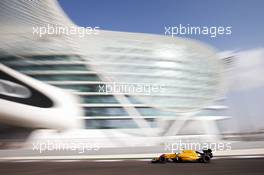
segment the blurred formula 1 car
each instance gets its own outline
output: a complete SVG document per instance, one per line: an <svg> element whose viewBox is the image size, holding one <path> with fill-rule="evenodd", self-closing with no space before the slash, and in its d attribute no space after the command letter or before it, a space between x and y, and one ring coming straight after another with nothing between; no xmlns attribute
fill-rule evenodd
<svg viewBox="0 0 264 175"><path fill-rule="evenodd" d="M163 154L160 156L152 159L151 163L158 163L175 162L194 162L209 163L212 157L213 157L212 150L210 149L206 149L208 150L204 150L201 152L196 151L192 150L184 150L180 153L175 153Z"/></svg>

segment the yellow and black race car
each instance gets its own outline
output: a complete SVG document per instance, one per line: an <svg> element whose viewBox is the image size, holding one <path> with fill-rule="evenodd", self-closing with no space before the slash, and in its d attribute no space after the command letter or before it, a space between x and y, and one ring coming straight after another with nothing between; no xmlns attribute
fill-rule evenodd
<svg viewBox="0 0 264 175"><path fill-rule="evenodd" d="M163 154L160 156L152 159L151 163L158 163L175 162L194 162L209 163L212 157L213 157L212 150L210 149L206 149L208 150L204 150L201 152L196 151L192 150L184 150L180 153L173 153Z"/></svg>

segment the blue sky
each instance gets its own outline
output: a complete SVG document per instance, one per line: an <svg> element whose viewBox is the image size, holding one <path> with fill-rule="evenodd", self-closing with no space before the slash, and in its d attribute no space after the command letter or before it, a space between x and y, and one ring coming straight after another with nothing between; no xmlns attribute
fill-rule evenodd
<svg viewBox="0 0 264 175"><path fill-rule="evenodd" d="M179 26L179 24L195 26L232 26L232 35L220 36L216 38L212 38L206 35L186 35L184 36L197 39L212 45L220 50L247 49L262 47L264 47L264 0L176 0L70 0L58 0L62 7L71 19L77 24L81 26L98 26L103 29L108 30L146 33L165 34L164 26Z"/></svg>

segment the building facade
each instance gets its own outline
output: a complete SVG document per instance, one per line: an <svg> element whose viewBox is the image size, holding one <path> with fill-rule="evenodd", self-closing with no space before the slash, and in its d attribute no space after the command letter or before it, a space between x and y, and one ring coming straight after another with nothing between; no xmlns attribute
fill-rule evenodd
<svg viewBox="0 0 264 175"><path fill-rule="evenodd" d="M1 9L0 14L1 29L0 34L1 39L0 56L1 69L0 86L0 123L4 126L17 126L25 128L38 129L46 128L50 129L63 130L79 129L88 134L96 130L100 130L107 134L108 130L119 132L125 132L129 135L138 134L144 136L156 136L195 135L205 134L214 135L219 135L215 121L227 118L219 113L227 107L222 105L224 86L222 62L216 55L216 51L202 43L191 40L154 35L98 30L98 33L80 36L76 34L71 35L63 33L46 33L40 36L40 27L46 27L50 25L54 27L62 26L66 28L79 28L64 13L56 1L14 1L2 0L0 4ZM161 88L156 91L148 91L155 86ZM135 92L135 87L142 90ZM129 86L129 90L122 87Z"/></svg>

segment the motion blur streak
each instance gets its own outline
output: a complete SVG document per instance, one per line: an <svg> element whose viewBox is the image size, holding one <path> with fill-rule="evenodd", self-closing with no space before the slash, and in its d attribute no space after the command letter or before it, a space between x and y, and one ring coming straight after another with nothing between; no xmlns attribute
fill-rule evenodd
<svg viewBox="0 0 264 175"><path fill-rule="evenodd" d="M27 175L31 172L32 174L45 175L49 174L60 175L66 175L93 174L108 175L112 174L119 175L136 175L134 174L141 175L149 174L154 175L161 175L159 174L168 175L174 174L195 175L199 174L208 175L212 175L210 174L219 175L227 174L238 175L263 175L264 168L263 165L264 158L253 158L249 159L222 159L212 160L212 163L207 164L193 163L182 163L152 164L148 162L142 161L112 161L97 162L81 161L71 161L36 162L20 162L0 163L0 174Z"/></svg>

